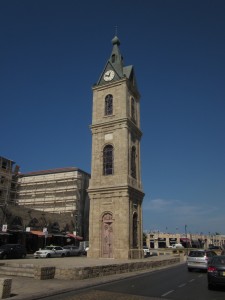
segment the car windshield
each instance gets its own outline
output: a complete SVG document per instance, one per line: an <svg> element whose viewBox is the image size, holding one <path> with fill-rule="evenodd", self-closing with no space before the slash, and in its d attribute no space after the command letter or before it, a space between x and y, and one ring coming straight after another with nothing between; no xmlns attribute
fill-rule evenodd
<svg viewBox="0 0 225 300"><path fill-rule="evenodd" d="M191 251L189 255L191 257L204 257L205 255L205 253L201 251Z"/></svg>
<svg viewBox="0 0 225 300"><path fill-rule="evenodd" d="M55 248L52 246L49 246L45 247L45 250L53 250Z"/></svg>

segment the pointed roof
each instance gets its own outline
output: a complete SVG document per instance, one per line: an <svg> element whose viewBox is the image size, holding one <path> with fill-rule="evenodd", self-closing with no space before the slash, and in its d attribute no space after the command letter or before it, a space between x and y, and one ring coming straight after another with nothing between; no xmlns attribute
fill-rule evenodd
<svg viewBox="0 0 225 300"><path fill-rule="evenodd" d="M136 88L137 88L135 76L134 71L134 69L132 65L128 66L124 66L123 57L120 51L120 42L119 37L115 36L112 40L112 44L113 46L110 58L108 60L98 81L96 85L103 85L108 83L110 82L105 82L103 78L105 72L109 70L113 70L115 72L115 76L111 82L113 82L121 79L125 77L131 81Z"/></svg>
<svg viewBox="0 0 225 300"><path fill-rule="evenodd" d="M123 77L123 58L120 52L119 46L120 44L119 38L116 35L112 40L113 47L111 55L109 59L109 61L112 65L114 69L120 77Z"/></svg>

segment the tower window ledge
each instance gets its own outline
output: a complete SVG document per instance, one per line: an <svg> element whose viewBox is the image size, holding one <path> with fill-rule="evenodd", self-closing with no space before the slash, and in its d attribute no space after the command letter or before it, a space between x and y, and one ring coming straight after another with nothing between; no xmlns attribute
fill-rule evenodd
<svg viewBox="0 0 225 300"><path fill-rule="evenodd" d="M104 118L111 118L116 116L113 114L111 115L104 115Z"/></svg>

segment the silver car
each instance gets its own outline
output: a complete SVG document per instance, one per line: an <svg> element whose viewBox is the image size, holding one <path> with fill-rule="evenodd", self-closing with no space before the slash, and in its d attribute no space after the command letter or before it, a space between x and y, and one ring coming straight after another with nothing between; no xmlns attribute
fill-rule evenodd
<svg viewBox="0 0 225 300"><path fill-rule="evenodd" d="M37 258L43 258L60 257L65 257L67 253L67 251L60 246L47 246L43 249L40 249L34 253L34 257Z"/></svg>
<svg viewBox="0 0 225 300"><path fill-rule="evenodd" d="M80 256L82 253L81 249L75 246L68 245L63 247L66 251L67 251L66 256Z"/></svg>
<svg viewBox="0 0 225 300"><path fill-rule="evenodd" d="M187 258L187 265L188 271L192 271L194 269L198 269L207 270L208 264L208 260L214 256L218 255L214 252L215 251L201 249L197 249L195 250L191 250Z"/></svg>

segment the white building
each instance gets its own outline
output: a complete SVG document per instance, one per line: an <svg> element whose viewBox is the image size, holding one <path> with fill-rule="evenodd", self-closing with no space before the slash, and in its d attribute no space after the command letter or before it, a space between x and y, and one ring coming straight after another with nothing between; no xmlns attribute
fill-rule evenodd
<svg viewBox="0 0 225 300"><path fill-rule="evenodd" d="M70 213L74 217L75 227L79 234L83 234L83 231L86 231L86 226L88 229L89 199L86 191L89 184L90 174L87 173L75 167L69 167L67 168L63 168L26 173L20 175L18 181L18 205L19 205L49 213Z"/></svg>

